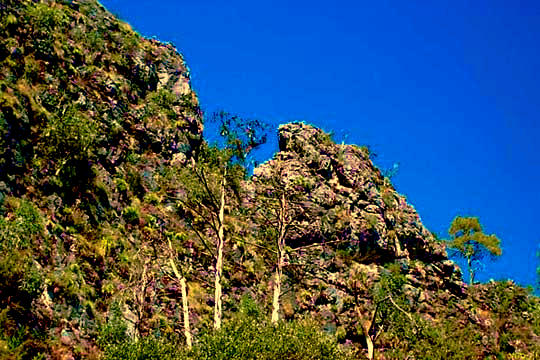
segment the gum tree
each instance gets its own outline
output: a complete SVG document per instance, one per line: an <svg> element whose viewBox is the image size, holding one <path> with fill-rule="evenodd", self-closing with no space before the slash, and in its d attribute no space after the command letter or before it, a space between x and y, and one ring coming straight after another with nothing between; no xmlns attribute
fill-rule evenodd
<svg viewBox="0 0 540 360"><path fill-rule="evenodd" d="M258 120L246 119L223 111L214 114L209 118L213 123L217 123L220 136L220 140L213 146L206 144L202 145L196 161L191 166L185 167L180 175L184 190L177 198L193 219L190 224L196 235L214 258L214 329L221 329L222 311L222 283L224 254L227 237L227 225L229 214L239 207L239 201L241 189L241 182L245 177L249 153L266 142L266 124ZM213 239L208 240L208 234L212 234ZM216 246L211 246L212 240Z"/></svg>
<svg viewBox="0 0 540 360"><path fill-rule="evenodd" d="M458 216L452 222L448 231L451 237L447 245L457 256L466 260L470 276L469 284L473 286L476 273L480 265L485 258L491 258L502 255L502 250L500 244L500 239L494 235L488 235L484 233L481 225L477 217L462 217Z"/></svg>
<svg viewBox="0 0 540 360"><path fill-rule="evenodd" d="M292 230L300 231L297 218L304 211L301 205L305 193L293 183L284 181L286 169L278 162L269 170L269 172L263 175L261 179L254 175L254 179L257 195L254 200L257 204L256 211L256 220L259 225L265 239L268 239L271 244L272 249L270 250L275 256L275 270L272 291L272 310L271 321L274 325L279 319L280 299L282 293L283 277L283 271L286 264L286 256L287 246L286 242Z"/></svg>

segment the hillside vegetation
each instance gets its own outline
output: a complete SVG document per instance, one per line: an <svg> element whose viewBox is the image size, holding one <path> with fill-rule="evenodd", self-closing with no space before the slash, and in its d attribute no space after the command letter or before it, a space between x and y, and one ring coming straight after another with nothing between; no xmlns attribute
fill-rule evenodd
<svg viewBox="0 0 540 360"><path fill-rule="evenodd" d="M423 225L417 212L372 163L368 148L335 143L328 133L304 123L283 124L279 129L279 152L248 175L246 167L249 152L266 141L263 123L225 113L216 114L224 146L212 146L202 137L203 115L182 57L172 45L144 38L93 0L59 1L3 0L0 4L0 288L0 359L533 359L540 356L540 300L510 280L468 285L463 282L460 270L447 256L445 241L439 240Z"/></svg>

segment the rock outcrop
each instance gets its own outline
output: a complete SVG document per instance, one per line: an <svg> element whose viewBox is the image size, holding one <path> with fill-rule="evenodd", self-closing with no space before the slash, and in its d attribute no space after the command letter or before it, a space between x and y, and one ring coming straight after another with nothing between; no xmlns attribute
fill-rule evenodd
<svg viewBox="0 0 540 360"><path fill-rule="evenodd" d="M164 161L188 158L200 143L202 134L202 121L197 98L190 86L189 73L182 57L173 46L141 37L129 25L118 20L94 0L54 2L13 1L9 0L1 3L0 76L0 184L12 194L22 194L46 187L52 193L66 186L65 193L71 192L74 199L87 190L80 180L91 178L92 174L106 172L114 176L128 160L154 153Z"/></svg>
<svg viewBox="0 0 540 360"><path fill-rule="evenodd" d="M290 247L287 272L290 292L284 298L284 314L289 315L309 312L332 328L340 329L346 339L353 341L360 335L358 322L370 318L377 305L374 290L388 272L395 271L403 279L400 288L409 300L412 308L430 318L445 301L465 297L465 288L459 268L447 257L444 244L436 239L423 225L417 212L371 162L367 148L334 143L329 135L314 127L303 123L292 123L279 126L279 151L272 159L255 169L250 188L255 194L253 198L264 198L281 188L290 200L288 204L289 230L286 243Z"/></svg>
<svg viewBox="0 0 540 360"><path fill-rule="evenodd" d="M444 243L435 239L432 233L425 228L415 210L404 197L396 192L391 183L370 160L368 149L352 145L336 144L321 130L303 123L291 123L279 127L279 151L272 159L254 170L253 181L256 187L264 188L263 184L275 174L278 167L283 183L298 183L305 195L302 206L311 212L302 223L302 233L292 233L288 243L292 248L316 242L335 241L346 242L355 247L355 262L382 265L389 262L400 261L404 263L419 261L426 264L427 271L416 271L415 280L422 279L434 286L446 286L458 292L463 285L459 268L447 258Z"/></svg>

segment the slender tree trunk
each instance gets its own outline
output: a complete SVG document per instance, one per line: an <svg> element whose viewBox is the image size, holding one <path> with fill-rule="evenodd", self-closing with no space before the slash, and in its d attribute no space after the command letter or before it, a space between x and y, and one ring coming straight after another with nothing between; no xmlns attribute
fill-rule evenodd
<svg viewBox="0 0 540 360"><path fill-rule="evenodd" d="M192 337L190 329L189 311L187 295L187 287L186 280L184 276L180 274L172 258L170 258L169 261L175 275L178 279L180 283L182 298L182 304L184 328L184 333L186 340L186 344L189 350L192 348Z"/></svg>
<svg viewBox="0 0 540 360"><path fill-rule="evenodd" d="M182 297L183 314L184 326L184 334L186 338L186 342L188 349L192 349L192 338L190 328L189 312L187 294L187 286L186 281L183 276L180 281Z"/></svg>
<svg viewBox="0 0 540 360"><path fill-rule="evenodd" d="M135 297L137 301L137 321L135 325L134 338L136 341L140 337L141 331L142 321L144 314L144 310L146 298L146 293L148 281L147 280L147 272L148 264L150 260L145 260L143 267L143 271L141 277L141 282L140 289L134 290Z"/></svg>
<svg viewBox="0 0 540 360"><path fill-rule="evenodd" d="M376 339L377 335L371 335L372 332L375 326L376 318L379 307L382 302L386 301L389 297L389 296L384 299L376 303L374 311L373 311L370 319L366 322L362 320L362 315L357 307L357 313L359 317L359 321L362 328L364 334L364 338L366 342L368 355L367 355L369 360L372 360L374 357L374 342Z"/></svg>
<svg viewBox="0 0 540 360"><path fill-rule="evenodd" d="M276 270L274 283L273 296L273 307L271 321L274 324L278 322L279 318L279 300L281 292L282 265L281 254L279 254L278 267Z"/></svg>
<svg viewBox="0 0 540 360"><path fill-rule="evenodd" d="M286 220L285 218L286 214L286 203L285 196L283 193L280 199L279 230L277 242L278 257L274 284L273 301L273 307L271 321L273 323L277 323L279 319L280 298L281 294L281 290L282 276L284 261Z"/></svg>
<svg viewBox="0 0 540 360"><path fill-rule="evenodd" d="M370 335L366 333L365 338L367 346L368 354L368 356L367 354L369 360L372 360L374 356L374 347L373 342Z"/></svg>
<svg viewBox="0 0 540 360"><path fill-rule="evenodd" d="M372 360L374 356L374 345L373 340L370 334L372 329L374 325L375 319L378 309L378 304L377 304L375 309L369 322L365 322L360 319L360 323L362 328L364 337L367 347L367 352L368 352L367 356L369 360Z"/></svg>
<svg viewBox="0 0 540 360"><path fill-rule="evenodd" d="M474 279L475 273L472 265L472 261L471 258L468 258L467 261L470 278L469 285L471 285L471 287L474 283Z"/></svg>
<svg viewBox="0 0 540 360"><path fill-rule="evenodd" d="M223 265L223 251L225 239L224 238L224 218L225 196L226 180L227 170L225 169L221 185L221 194L218 221L217 252L217 256L215 270L215 294L214 299L215 303L214 310L214 329L221 329L222 311L222 290L221 281Z"/></svg>

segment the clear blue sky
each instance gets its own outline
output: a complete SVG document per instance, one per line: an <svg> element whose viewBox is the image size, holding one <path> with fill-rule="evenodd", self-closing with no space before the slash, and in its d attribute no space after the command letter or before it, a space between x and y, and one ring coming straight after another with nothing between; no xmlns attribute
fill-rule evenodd
<svg viewBox="0 0 540 360"><path fill-rule="evenodd" d="M222 109L251 117L258 117L276 124L294 120L303 120L335 132L338 140L370 146L379 156L374 160L383 169L399 163L399 172L393 179L395 186L415 206L427 228L444 236L455 215L478 216L486 232L498 234L503 244L503 256L479 273L478 280L510 278L523 285L535 284L537 262L535 254L540 244L540 149L540 3L533 1L358 1L281 0L267 1L177 1L101 0L103 4L144 35L171 42L183 53L192 72L193 85L204 107L209 110Z"/></svg>

